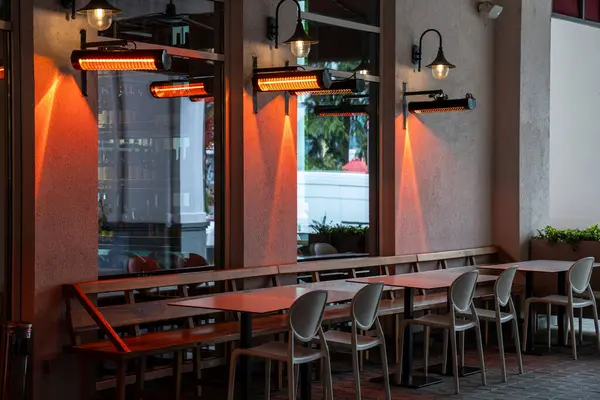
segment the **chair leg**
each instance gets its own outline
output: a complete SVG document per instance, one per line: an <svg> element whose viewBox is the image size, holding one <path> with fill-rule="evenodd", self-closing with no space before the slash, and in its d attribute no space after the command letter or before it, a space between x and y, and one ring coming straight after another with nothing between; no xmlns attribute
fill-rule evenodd
<svg viewBox="0 0 600 400"><path fill-rule="evenodd" d="M201 398L202 394L202 386L201 381L202 377L201 364L201 352L202 350L200 346L197 346L193 352L193 364L194 376L196 383L196 396Z"/></svg>
<svg viewBox="0 0 600 400"><path fill-rule="evenodd" d="M579 311L579 333L579 344L582 344L583 342L583 308L580 308Z"/></svg>
<svg viewBox="0 0 600 400"><path fill-rule="evenodd" d="M523 352L525 352L528 338L527 332L528 333L529 318L530 308L530 302L525 300L524 317L523 329L522 342L523 342L522 347Z"/></svg>
<svg viewBox="0 0 600 400"><path fill-rule="evenodd" d="M506 366L504 348L502 328L502 324L500 320L501 319L496 319L497 338L498 342L499 352L500 355L501 369L503 380L503 382L506 382L507 380Z"/></svg>
<svg viewBox="0 0 600 400"><path fill-rule="evenodd" d="M478 354L480 362L482 385L485 386L487 385L485 366L482 341L481 332L480 328L478 323L476 330L476 338Z"/></svg>
<svg viewBox="0 0 600 400"><path fill-rule="evenodd" d="M183 351L177 351L174 355L173 373L174 385L174 400L181 400L181 387L182 377L183 355Z"/></svg>
<svg viewBox="0 0 600 400"><path fill-rule="evenodd" d="M443 340L443 355L442 370L442 374L446 375L447 369L447 362L448 344L448 340L449 330L445 328L443 335L444 335Z"/></svg>
<svg viewBox="0 0 600 400"><path fill-rule="evenodd" d="M116 400L126 400L126 370L127 362L124 360L117 361L116 380Z"/></svg>
<svg viewBox="0 0 600 400"><path fill-rule="evenodd" d="M385 342L382 337L380 340L380 346L381 358L383 374L384 381L384 385L386 400L391 400L391 394L389 378L389 373Z"/></svg>
<svg viewBox="0 0 600 400"><path fill-rule="evenodd" d="M288 400L295 400L296 398L296 389L297 387L295 379L295 366L290 364L287 366L288 390Z"/></svg>
<svg viewBox="0 0 600 400"><path fill-rule="evenodd" d="M485 333L484 340L485 344L488 345L489 343L489 323L486 319L484 322L485 326L484 327L484 335ZM489 308L489 301L487 300L485 301L484 302L484 308L487 309Z"/></svg>
<svg viewBox="0 0 600 400"><path fill-rule="evenodd" d="M399 348L397 363L397 367L396 382L397 385L401 384L401 380L403 371L402 365L403 365L402 361L403 355L404 330L406 329L406 325L403 321L400 325L400 329L398 329L399 333L399 337L397 343L397 348Z"/></svg>
<svg viewBox="0 0 600 400"><path fill-rule="evenodd" d="M600 350L600 329L598 317L597 308L595 300L594 301L592 305L593 309L593 315L595 328L596 338L596 344L599 352Z"/></svg>
<svg viewBox="0 0 600 400"><path fill-rule="evenodd" d="M271 360L269 359L265 359L265 381L264 385L265 389L265 399L268 400L270 399L270 391L271 371Z"/></svg>
<svg viewBox="0 0 600 400"><path fill-rule="evenodd" d="M547 339L548 347L550 350L551 346L551 304L547 304L546 317Z"/></svg>
<svg viewBox="0 0 600 400"><path fill-rule="evenodd" d="M326 373L325 379L323 383L324 387L324 398L327 400L334 400L333 391L332 373L331 368L331 364L329 354L327 354L325 358L324 363L325 375Z"/></svg>
<svg viewBox="0 0 600 400"><path fill-rule="evenodd" d="M229 379L228 388L228 400L234 400L235 378L236 366L237 356L237 352L233 351L231 356L230 363Z"/></svg>
<svg viewBox="0 0 600 400"><path fill-rule="evenodd" d="M459 339L459 352L460 356L459 361L459 365L461 368L464 367L465 363L465 333L466 332L462 331L458 333Z"/></svg>
<svg viewBox="0 0 600 400"><path fill-rule="evenodd" d="M146 362L146 358L142 356L138 359L136 375L136 395L139 400L143 399L144 388L145 378Z"/></svg>
<svg viewBox="0 0 600 400"><path fill-rule="evenodd" d="M574 323L574 311L572 307L568 306L567 305L567 310L569 321L571 335L572 347L573 356L574 360L577 360L577 350L576 335Z"/></svg>
<svg viewBox="0 0 600 400"><path fill-rule="evenodd" d="M456 332L449 332L450 338L450 350L452 353L453 375L455 387L455 394L460 394L459 381L458 361L457 359ZM446 359L446 356L443 357Z"/></svg>
<svg viewBox="0 0 600 400"><path fill-rule="evenodd" d="M430 328L426 326L424 328L424 375L427 376L428 374L428 361L429 356L430 334Z"/></svg>
<svg viewBox="0 0 600 400"><path fill-rule="evenodd" d="M516 352L519 370L519 373L522 374L524 373L522 358L520 342L519 337L517 316L515 314L515 317L512 322L513 327L512 332L513 330L514 341L516 348Z"/></svg>
<svg viewBox="0 0 600 400"><path fill-rule="evenodd" d="M353 371L355 390L355 395L357 400L361 400L360 378L360 366L358 350L354 348L353 347L352 352Z"/></svg>

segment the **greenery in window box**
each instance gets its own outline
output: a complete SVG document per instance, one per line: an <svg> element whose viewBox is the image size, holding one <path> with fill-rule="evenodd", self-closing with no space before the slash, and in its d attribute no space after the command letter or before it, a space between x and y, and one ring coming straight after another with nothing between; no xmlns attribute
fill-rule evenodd
<svg viewBox="0 0 600 400"><path fill-rule="evenodd" d="M600 226L597 224L585 229L557 229L551 226L547 226L543 229L538 231L537 235L532 238L545 240L550 244L557 244L564 243L571 244L575 249L581 241L600 242Z"/></svg>
<svg viewBox="0 0 600 400"><path fill-rule="evenodd" d="M309 244L322 243L327 243L336 248L338 252L342 253L346 252L363 253L367 252L366 238L369 227L358 225L333 224L333 222L327 222L327 217L325 214L321 221L313 220L309 226L313 232L309 234Z"/></svg>

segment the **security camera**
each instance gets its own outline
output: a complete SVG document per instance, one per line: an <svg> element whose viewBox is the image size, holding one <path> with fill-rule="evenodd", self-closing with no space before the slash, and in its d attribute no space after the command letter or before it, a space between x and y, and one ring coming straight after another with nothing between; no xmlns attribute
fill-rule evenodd
<svg viewBox="0 0 600 400"><path fill-rule="evenodd" d="M495 4L490 1L483 1L478 4L478 9L479 13L487 19L497 19L503 11L503 7Z"/></svg>

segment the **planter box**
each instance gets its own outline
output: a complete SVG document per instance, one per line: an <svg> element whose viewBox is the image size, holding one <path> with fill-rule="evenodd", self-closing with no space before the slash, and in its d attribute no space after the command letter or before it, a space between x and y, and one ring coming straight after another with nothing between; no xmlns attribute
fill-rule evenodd
<svg viewBox="0 0 600 400"><path fill-rule="evenodd" d="M349 252L354 253L366 253L366 249L365 236L363 233L350 234L342 233L331 235L332 245L336 248L339 253L345 253Z"/></svg>
<svg viewBox="0 0 600 400"><path fill-rule="evenodd" d="M562 243L552 244L544 239L531 239L531 259L546 260L574 261L586 257L594 257L596 262L600 262L600 242L594 241L583 241L574 246L570 244ZM536 295L544 295L556 293L556 280L554 274L536 274L534 289ZM600 291L600 267L594 269L592 274L591 283L593 290Z"/></svg>
<svg viewBox="0 0 600 400"><path fill-rule="evenodd" d="M327 234L312 234L312 233L308 235L308 241L309 245L315 244L318 243L325 243L333 245L331 239L331 235Z"/></svg>

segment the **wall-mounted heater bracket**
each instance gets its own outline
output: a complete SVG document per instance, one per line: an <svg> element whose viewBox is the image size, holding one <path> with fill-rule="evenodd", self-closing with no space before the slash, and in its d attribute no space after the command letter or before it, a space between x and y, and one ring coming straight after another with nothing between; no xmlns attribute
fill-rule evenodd
<svg viewBox="0 0 600 400"><path fill-rule="evenodd" d="M407 96L428 96L432 98L447 97L441 89L437 90L416 91L410 92L407 91L407 83L403 82L402 86L403 96L403 100L402 104L403 108L403 127L405 131L407 128L408 105Z"/></svg>

